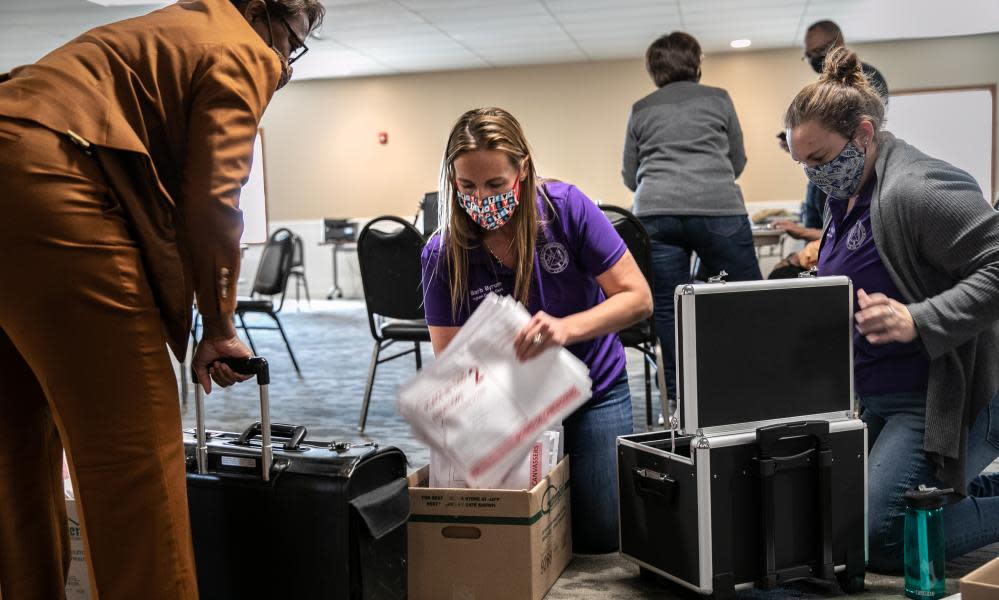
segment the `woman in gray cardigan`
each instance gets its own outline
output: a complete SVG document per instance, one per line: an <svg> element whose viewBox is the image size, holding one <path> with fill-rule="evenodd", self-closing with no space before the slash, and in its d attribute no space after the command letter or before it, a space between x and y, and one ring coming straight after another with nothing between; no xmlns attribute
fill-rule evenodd
<svg viewBox="0 0 999 600"><path fill-rule="evenodd" d="M796 95L784 118L793 160L803 164L808 179L830 195L819 259L819 275L849 275L857 291L855 322L855 388L869 431L869 515L870 567L876 570L898 570L902 563L904 492L921 484L954 490L953 499L944 511L947 557L952 558L999 540L999 473L981 473L999 454L999 217L973 178L964 171L929 156L880 129L884 119L884 105L863 75L856 55L844 47L828 55L823 75Z"/></svg>
<svg viewBox="0 0 999 600"><path fill-rule="evenodd" d="M697 252L705 272L712 276L724 270L731 281L761 279L749 221L740 188L736 183L746 164L742 132L731 98L725 90L700 84L702 52L697 40L684 32L674 32L657 39L647 50L645 67L659 89L633 104L625 140L622 174L625 185L635 192L633 210L650 234L651 244L655 325L661 346L668 396L673 401L676 397L674 365L674 318L673 295L675 286L690 282L691 252Z"/></svg>

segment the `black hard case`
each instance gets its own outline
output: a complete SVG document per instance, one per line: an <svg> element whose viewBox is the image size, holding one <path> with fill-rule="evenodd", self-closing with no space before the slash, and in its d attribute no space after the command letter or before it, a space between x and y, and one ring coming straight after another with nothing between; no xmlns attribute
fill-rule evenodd
<svg viewBox="0 0 999 600"><path fill-rule="evenodd" d="M648 572L655 573L702 594L728 598L738 589L754 586L768 588L801 578L838 579L848 592L861 588L866 561L867 457L866 428L853 411L852 376L852 287L846 277L684 287L677 290L677 347L681 430L628 435L618 439L621 553ZM824 369L815 369L809 362L824 359Z"/></svg>
<svg viewBox="0 0 999 600"><path fill-rule="evenodd" d="M304 427L274 424L269 429L276 439L267 482L262 479L262 429L258 422L241 434L206 431L204 465L199 471L197 432L185 432L188 498L200 596L212 600L244 600L248 598L308 598L312 600L393 600L406 598L407 575L406 564L409 506L405 455L397 448L306 441Z"/></svg>

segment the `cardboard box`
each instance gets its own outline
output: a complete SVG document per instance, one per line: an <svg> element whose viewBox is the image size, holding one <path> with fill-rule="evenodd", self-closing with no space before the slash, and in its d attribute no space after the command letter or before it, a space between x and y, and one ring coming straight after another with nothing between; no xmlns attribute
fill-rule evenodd
<svg viewBox="0 0 999 600"><path fill-rule="evenodd" d="M66 583L66 600L87 600L91 599L90 585L82 536L82 532L79 520L76 502L73 496L71 484L68 478L65 482L66 496L66 505L71 546L71 563Z"/></svg>
<svg viewBox="0 0 999 600"><path fill-rule="evenodd" d="M970 573L960 580L959 587L962 600L994 600L999 598L999 558L996 558Z"/></svg>
<svg viewBox="0 0 999 600"><path fill-rule="evenodd" d="M550 474L531 490L495 490L428 488L429 468L425 467L409 476L411 513L408 526L409 600L541 600L571 561L572 554L568 458L564 458Z"/></svg>

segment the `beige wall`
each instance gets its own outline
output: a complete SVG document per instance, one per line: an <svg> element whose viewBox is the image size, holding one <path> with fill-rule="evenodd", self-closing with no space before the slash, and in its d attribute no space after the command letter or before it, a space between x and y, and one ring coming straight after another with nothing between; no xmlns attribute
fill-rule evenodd
<svg viewBox="0 0 999 600"><path fill-rule="evenodd" d="M443 143L453 121L467 108L492 104L507 108L521 121L534 148L543 175L573 182L594 199L629 206L631 193L620 183L620 162L625 126L632 102L653 90L640 59L384 77L315 81L292 84L276 96L264 118L270 219L275 220L414 214L423 192L435 189ZM710 55L705 61L703 83L725 87L731 94L743 126L749 163L740 181L747 202L798 200L806 183L800 169L775 144L783 112L792 96L815 75L799 60L800 49ZM972 37L863 44L856 47L862 58L880 68L892 89L999 83L999 33ZM388 145L378 145L377 133L389 132Z"/></svg>

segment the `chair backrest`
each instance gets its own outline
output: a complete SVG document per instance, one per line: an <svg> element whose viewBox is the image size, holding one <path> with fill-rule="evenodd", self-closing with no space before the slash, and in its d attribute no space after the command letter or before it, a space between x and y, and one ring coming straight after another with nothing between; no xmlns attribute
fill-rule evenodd
<svg viewBox="0 0 999 600"><path fill-rule="evenodd" d="M426 193L420 204L421 209L423 213L423 233L425 238L429 239L438 228L438 198L439 192L435 191Z"/></svg>
<svg viewBox="0 0 999 600"><path fill-rule="evenodd" d="M357 248L362 286L374 336L376 335L372 315L378 315L389 318L414 320L424 318L422 284L421 252L424 245L424 238L412 224L398 217L384 215L369 222L358 235Z"/></svg>
<svg viewBox="0 0 999 600"><path fill-rule="evenodd" d="M304 244L302 239L299 235L292 233L293 239L293 249L290 267L292 268L301 267L304 269Z"/></svg>
<svg viewBox="0 0 999 600"><path fill-rule="evenodd" d="M277 230L270 236L263 249L254 280L253 293L271 296L284 293L290 270L294 251L294 234L285 227Z"/></svg>
<svg viewBox="0 0 999 600"><path fill-rule="evenodd" d="M622 237L644 276L652 288L652 275L651 242L647 231L639 219L631 212L623 208L612 205L601 205L601 209L608 218L618 233Z"/></svg>

